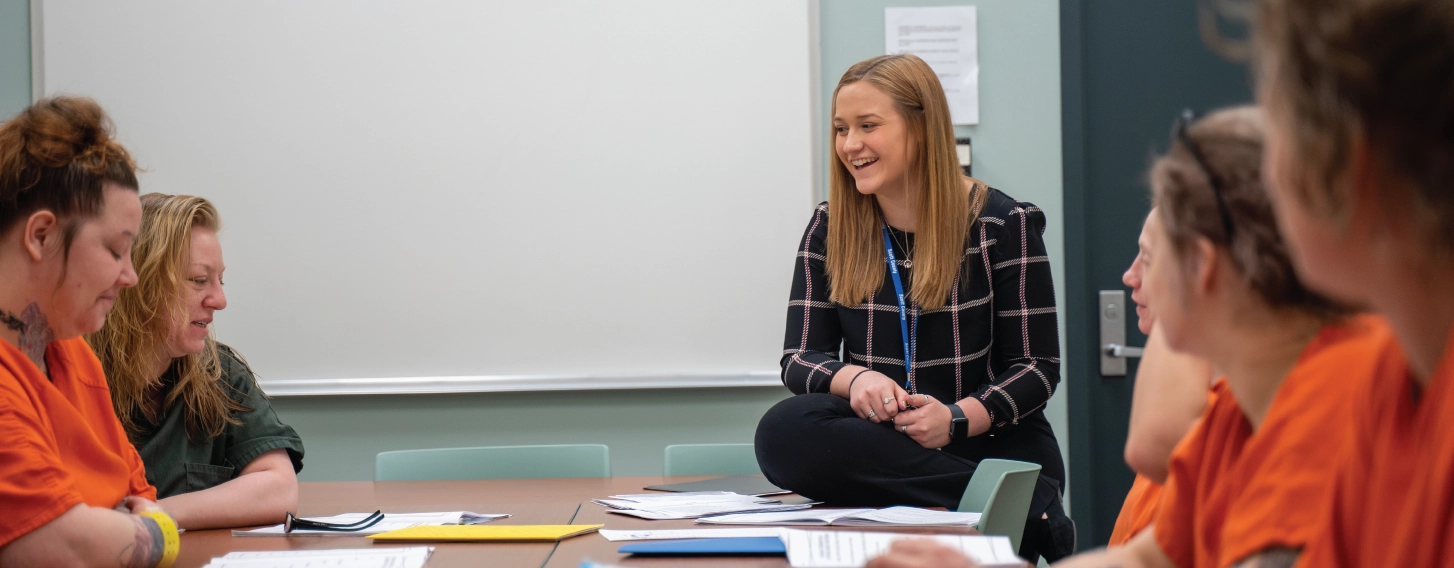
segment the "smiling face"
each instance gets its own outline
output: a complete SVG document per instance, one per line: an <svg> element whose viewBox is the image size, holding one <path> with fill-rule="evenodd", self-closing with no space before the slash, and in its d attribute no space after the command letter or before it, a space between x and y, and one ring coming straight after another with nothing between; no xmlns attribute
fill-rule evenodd
<svg viewBox="0 0 1454 568"><path fill-rule="evenodd" d="M137 277L131 261L132 244L140 228L142 211L136 190L109 183L103 187L103 207L96 216L78 223L68 253L55 255L56 260L64 259L64 272L59 272L60 284L55 291L46 315L55 338L59 340L94 332L101 328L121 289L135 285Z"/></svg>
<svg viewBox="0 0 1454 568"><path fill-rule="evenodd" d="M1138 241L1138 254L1123 276L1122 282L1132 289L1131 298L1135 305L1138 318L1138 329L1144 334L1150 334L1155 324L1155 317L1147 305L1143 293L1143 287L1146 259L1149 253L1150 243L1149 232L1153 224L1159 225L1160 221L1154 208L1147 217L1143 225Z"/></svg>
<svg viewBox="0 0 1454 568"><path fill-rule="evenodd" d="M220 244L214 230L194 225L191 229L189 257L183 265L185 312L184 321L174 324L169 331L166 346L167 358L176 358L203 352L215 311L226 309L227 303L223 288L223 274L225 270Z"/></svg>
<svg viewBox="0 0 1454 568"><path fill-rule="evenodd" d="M865 81L859 81L842 86L835 97L833 122L835 135L835 152L838 159L854 178L857 190L864 195L890 195L904 191L909 159L907 124L889 96L880 89Z"/></svg>

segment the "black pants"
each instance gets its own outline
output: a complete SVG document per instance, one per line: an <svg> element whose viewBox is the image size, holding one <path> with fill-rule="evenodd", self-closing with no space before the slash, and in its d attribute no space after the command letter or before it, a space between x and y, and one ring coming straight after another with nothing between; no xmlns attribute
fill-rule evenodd
<svg viewBox="0 0 1454 568"><path fill-rule="evenodd" d="M846 399L828 394L804 394L785 399L766 412L756 432L755 445L758 462L767 478L776 485L830 505L876 507L903 505L956 509L978 462L947 451L928 449L895 430L890 423L877 424L857 417ZM1054 479L1041 474L1031 505L1019 553L1032 562L1042 555L1052 562L1074 551L1074 530L1061 505L1060 484Z"/></svg>

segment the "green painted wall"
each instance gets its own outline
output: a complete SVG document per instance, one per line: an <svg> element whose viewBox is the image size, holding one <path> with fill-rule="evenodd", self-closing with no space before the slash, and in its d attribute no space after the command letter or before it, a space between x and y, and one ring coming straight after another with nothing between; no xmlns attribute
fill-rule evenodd
<svg viewBox="0 0 1454 568"><path fill-rule="evenodd" d="M664 446L675 443L751 443L758 419L771 405L790 395L786 388L748 388L497 393L441 395L295 397L274 399L274 407L283 420L298 429L307 450L302 481L371 480L374 454L385 450L469 446L574 443L597 443L609 446L614 475L660 475Z"/></svg>
<svg viewBox="0 0 1454 568"><path fill-rule="evenodd" d="M29 0L0 0L0 121L4 121L30 104L31 100L31 86L30 13Z"/></svg>

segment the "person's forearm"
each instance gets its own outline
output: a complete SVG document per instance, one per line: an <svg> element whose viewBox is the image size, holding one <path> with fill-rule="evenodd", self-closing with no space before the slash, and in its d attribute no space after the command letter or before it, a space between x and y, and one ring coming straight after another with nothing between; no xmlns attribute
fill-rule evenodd
<svg viewBox="0 0 1454 568"><path fill-rule="evenodd" d="M860 373L868 369L864 367L855 365L846 365L833 375L830 385L830 393L845 399L850 398L849 387L853 378Z"/></svg>
<svg viewBox="0 0 1454 568"><path fill-rule="evenodd" d="M164 535L155 520L110 509L77 505L59 517L12 542L0 549L0 566L20 568L35 567L58 567L121 566L125 568L151 568L161 559L164 552Z"/></svg>
<svg viewBox="0 0 1454 568"><path fill-rule="evenodd" d="M963 410L968 421L968 437L978 436L988 432L991 426L988 412L982 402L972 397L958 401L956 404Z"/></svg>
<svg viewBox="0 0 1454 568"><path fill-rule="evenodd" d="M1170 456L1178 443L1192 427L1205 409L1212 373L1209 365L1197 358L1171 351L1158 330L1153 329L1136 372L1130 421L1124 455L1127 464L1136 472L1158 483L1163 483L1168 473Z"/></svg>
<svg viewBox="0 0 1454 568"><path fill-rule="evenodd" d="M192 530L200 529L247 526L282 523L286 512L296 512L298 493L296 478L291 478L274 471L261 471L242 475L223 484L204 490L173 496L162 500L158 503L171 514L181 528Z"/></svg>

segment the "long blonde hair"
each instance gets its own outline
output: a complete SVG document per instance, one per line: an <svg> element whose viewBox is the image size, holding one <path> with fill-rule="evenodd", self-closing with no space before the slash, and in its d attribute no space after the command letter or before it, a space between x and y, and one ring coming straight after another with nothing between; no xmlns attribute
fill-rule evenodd
<svg viewBox="0 0 1454 568"><path fill-rule="evenodd" d="M149 391L160 384L160 377L154 375L157 353L162 353L173 325L184 325L188 311L185 283L193 227L220 230L220 218L213 204L201 197L152 193L141 196L144 218L132 252L139 281L136 286L122 290L102 329L86 338L101 361L109 383L116 414L129 434L139 432L136 415L139 411L154 423L174 404L183 403L188 436L198 440L220 436L227 425L240 423L231 414L249 409L233 400L220 380L221 372L217 341L209 334L203 352L174 359L170 367L178 376L155 417L147 401Z"/></svg>
<svg viewBox="0 0 1454 568"><path fill-rule="evenodd" d="M909 296L914 303L931 310L945 306L959 275L969 230L986 200L988 189L983 183L963 175L958 163L952 123L947 100L935 73L925 62L912 54L880 56L857 63L847 70L834 90L832 114L836 115L837 93L845 86L862 80L888 95L907 124L910 180L910 201L917 204L917 229ZM856 182L835 151L831 151L830 188L826 268L833 302L856 307L881 288L886 270L886 258L881 239L881 222L874 197L858 192ZM972 186L968 193L962 188L966 178Z"/></svg>

